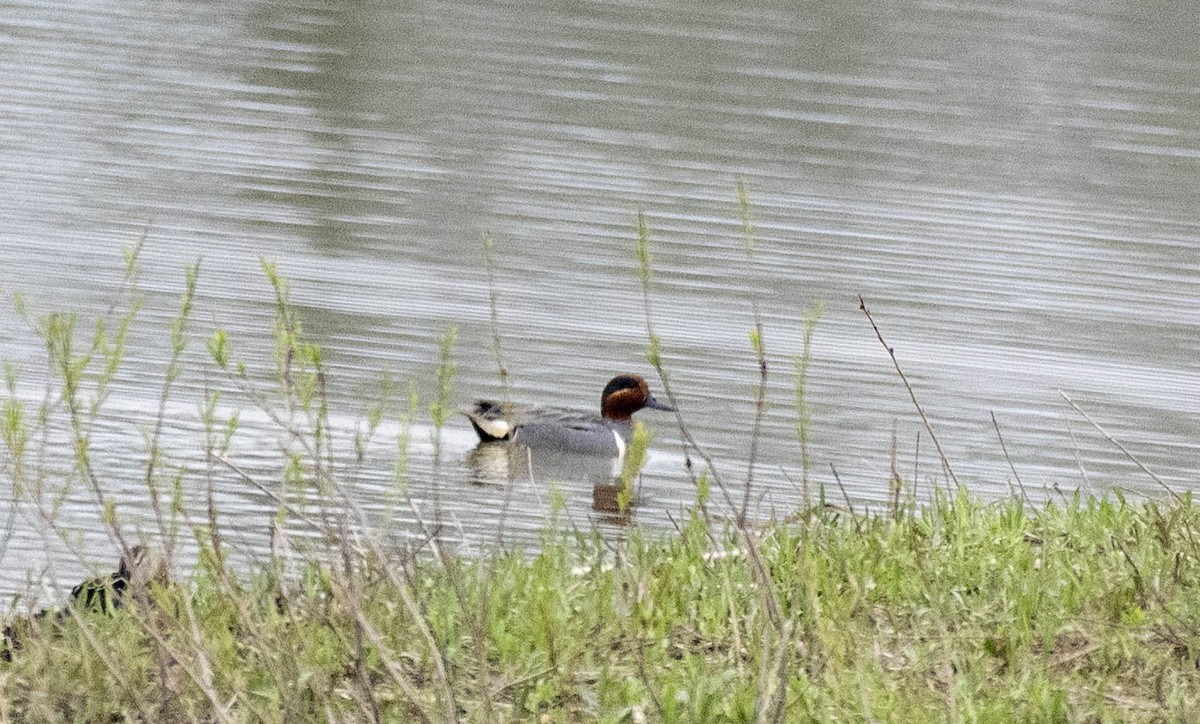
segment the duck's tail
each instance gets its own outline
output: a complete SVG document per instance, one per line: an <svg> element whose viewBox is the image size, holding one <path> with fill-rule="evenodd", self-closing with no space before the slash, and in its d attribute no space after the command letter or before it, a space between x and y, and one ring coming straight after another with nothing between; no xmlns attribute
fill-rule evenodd
<svg viewBox="0 0 1200 724"><path fill-rule="evenodd" d="M481 440L485 442L509 439L512 432L512 426L507 418L500 403L486 400L479 400L469 409L463 410L463 414L467 416Z"/></svg>

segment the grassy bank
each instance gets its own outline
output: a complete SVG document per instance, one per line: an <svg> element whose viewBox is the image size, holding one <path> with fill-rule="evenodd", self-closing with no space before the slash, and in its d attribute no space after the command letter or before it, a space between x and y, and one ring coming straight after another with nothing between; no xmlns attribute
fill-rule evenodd
<svg viewBox="0 0 1200 724"><path fill-rule="evenodd" d="M942 497L919 514L862 518L829 509L805 522L765 527L754 534L765 578L735 534L710 536L713 527L695 515L675 537L613 546L549 533L539 555L501 554L481 560L392 556L371 550L356 560L310 565L299 579L282 580L270 569L234 575L211 560L187 583L155 588L150 601L109 615L78 613L28 632L11 661L0 665L0 716L11 721L203 720L248 721L446 721L730 721L771 720L1194 721L1200 714L1200 598L1197 594L1200 512L1187 501L1163 505L1083 500L1029 514L1016 501L984 504L962 494Z"/></svg>
<svg viewBox="0 0 1200 724"><path fill-rule="evenodd" d="M283 280L264 262L276 303L273 360L254 363L221 328L206 336L207 359L192 387L203 435L192 467L162 451L166 409L184 383L198 268L188 267L178 314L171 325L157 416L144 429L145 470L127 472L146 488L141 510L122 509L94 462L95 435L144 298L137 289L137 249L130 252L119 300L94 322L72 313L34 314L17 298L17 308L46 351L45 369L33 374L40 402L10 364L0 402L0 472L12 490L0 544L7 546L20 516L47 535L75 541L62 501L85 494L95 503L95 527L128 556L135 543L149 543L171 557L185 549L199 553L194 570L168 560L176 579L132 571L118 611L115 590L83 595L40 616L21 601L5 612L6 640L0 663L0 722L616 721L1200 721L1200 513L1187 496L1152 503L1077 497L1036 509L1017 499L985 503L950 485L921 509L902 502L914 485L893 471L889 509L866 516L829 504L810 470L806 381L819 307L805 316L804 352L795 362L800 511L783 521L755 521L748 515L771 361L756 302L750 347L759 371L754 419L737 422L752 431L744 475L728 478L677 416L686 462L678 483L696 489L695 506L678 512L673 533L632 530L619 542L566 532L551 519L535 551L499 546L467 560L442 545L438 513L406 497L411 426L427 408L436 472L443 427L454 413L454 329L440 338L436 385L424 401L387 379L348 440L331 426L327 363L320 348L306 339ZM360 511L352 485L386 419L396 424L394 505L408 506L418 521L415 537L396 536ZM252 565L232 564L215 482L222 474L275 501L273 545ZM280 439L277 465L261 480L229 458L243 409L253 410ZM637 247L651 363L673 401L651 315L649 229L639 217ZM943 466L943 481L956 478L895 355L862 300L862 308L910 395ZM639 433L630 444L623 493L630 490L647 436ZM288 549L283 530L315 532L306 549ZM748 263L752 262L752 227L741 190ZM501 382L508 380L497 329L493 346ZM447 481L443 490L475 495L464 481Z"/></svg>

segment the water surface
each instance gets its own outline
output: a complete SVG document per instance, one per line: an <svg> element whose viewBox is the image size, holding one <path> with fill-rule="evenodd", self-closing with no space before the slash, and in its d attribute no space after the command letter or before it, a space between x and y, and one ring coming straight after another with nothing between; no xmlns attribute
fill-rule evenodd
<svg viewBox="0 0 1200 724"><path fill-rule="evenodd" d="M308 334L323 346L331 374L332 421L344 453L383 372L417 385L424 412L436 388L437 336L457 326L455 400L502 393L494 359L482 234L495 238L499 331L513 399L595 408L602 385L617 371L647 374L645 322L633 251L636 212L645 211L654 233L653 318L684 418L731 482L745 480L758 371L748 340L756 302L764 325L770 377L754 497L757 516L792 513L801 479L792 369L802 346L804 309L824 302L810 374L812 480L840 502L834 468L854 506L885 502L893 462L922 498L947 479L904 387L857 304L863 294L925 408L960 482L986 496L1007 494L1017 477L1035 501L1080 487L1158 495L1160 488L1063 401L1066 393L1172 487L1192 489L1200 463L1199 292L1200 49L1193 7L1165 2L902 2L764 3L752 8L673 6L635 2L488 7L467 3L13 3L0 21L0 187L3 290L23 293L37 312L74 308L90 321L118 299L124 249L146 234L140 283L147 297L121 373L92 435L101 482L143 532L154 530L142 480L186 262L203 259L188 367L170 403L162 443L197 517L210 483L239 556L261 556L276 502L226 468L205 464L195 404L205 389L232 389L198 341L220 326L259 383L271 382L272 294L258 260L277 261ZM480 486L471 480L472 431L461 417L449 422L436 466L427 414L413 427L407 493L425 515L437 504L448 536L477 549L499 539L533 542L556 498L544 480ZM50 532L26 506L15 514L0 562L0 589L11 595L48 570L54 592L111 552L92 497L77 483L63 502ZM568 523L620 536L629 522L661 531L694 496L671 417L647 413L656 442L631 521L613 521L595 510L589 483L559 481ZM366 513L401 537L421 535L410 507L396 505L393 470L399 423L393 413L362 463L345 472ZM247 410L230 460L277 485L282 436L267 415ZM40 400L45 348L9 307L0 326L0 352L22 371L22 399ZM738 177L751 189L756 245L747 259L735 197ZM229 394L226 413L246 402Z"/></svg>

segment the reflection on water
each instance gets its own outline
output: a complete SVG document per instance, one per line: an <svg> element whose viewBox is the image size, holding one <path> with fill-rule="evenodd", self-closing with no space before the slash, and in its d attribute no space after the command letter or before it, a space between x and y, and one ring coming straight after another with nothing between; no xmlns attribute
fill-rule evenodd
<svg viewBox="0 0 1200 724"><path fill-rule="evenodd" d="M1194 487L1200 463L1200 312L1200 183L1199 44L1180 4L884 1L696 7L629 2L582 5L187 3L69 5L27 0L6 8L0 34L10 52L0 58L0 195L5 199L0 285L42 311L71 307L93 316L107 309L120 285L121 249L145 233L143 315L129 332L128 361L112 388L92 446L113 498L132 511L144 511L145 429L153 424L185 262L204 258L193 328L199 340L221 326L259 381L272 379L272 293L258 260L277 259L308 333L323 346L334 425L353 460L353 433L384 373L416 384L423 411L436 386L437 336L458 325L459 401L498 392L481 234L496 238L498 315L512 398L591 409L595 393L616 371L644 371L645 330L632 254L633 215L644 209L653 227L655 324L684 418L730 480L745 477L757 371L747 340L755 298L764 316L770 376L755 494L762 516L796 509L799 472L792 366L802 347L804 308L825 301L806 397L815 407L809 439L814 484L832 486L832 464L856 505L887 500L893 434L900 468L924 490L946 483L910 401L856 306L863 293L911 380L960 479L982 494L1005 494L1012 474L990 417L994 413L1013 466L1035 499L1080 486L1151 493L1157 486L1060 398L1061 389L1173 487ZM500 509L508 540L534 541L552 508L546 488L517 473L477 473L466 420L451 421L436 460L431 429L413 426L407 491L420 511L437 504L466 548L493 543ZM230 405L244 405L193 342L164 433L164 470L181 475L189 506L210 483L241 557L260 556L276 506L230 473L203 464L195 404L205 389L223 389ZM95 500L67 494L53 530L16 513L5 543L0 590L13 593L44 569L78 580L89 562L113 555L93 531ZM634 518L639 526L670 531L670 514L694 500L676 429L659 419ZM273 484L280 476L281 435L267 416L247 414L230 458ZM396 438L380 439L355 473L354 492L375 515L394 507ZM24 389L39 390L45 349L12 310L0 311L0 355L21 371ZM581 529L600 524L591 478L562 474L566 516ZM743 250L732 190L739 175L750 185L756 228L753 260ZM391 530L404 536L415 521L398 513Z"/></svg>
<svg viewBox="0 0 1200 724"><path fill-rule="evenodd" d="M469 452L466 459L470 471L469 482L476 485L493 486L505 486L521 481L546 489L562 489L574 491L590 488L592 496L591 510L600 514L599 521L608 525L625 525L632 521L636 497L622 502L621 495L626 487L620 482L621 460L612 457L571 453L554 449L530 448L520 444L504 441L481 443Z"/></svg>
<svg viewBox="0 0 1200 724"><path fill-rule="evenodd" d="M504 485L519 479L544 484L566 481L579 484L602 485L610 484L620 471L620 462L617 458L594 455L578 454L550 449L532 449L523 445L503 441L481 443L469 452L467 461L471 471L469 482L479 485Z"/></svg>

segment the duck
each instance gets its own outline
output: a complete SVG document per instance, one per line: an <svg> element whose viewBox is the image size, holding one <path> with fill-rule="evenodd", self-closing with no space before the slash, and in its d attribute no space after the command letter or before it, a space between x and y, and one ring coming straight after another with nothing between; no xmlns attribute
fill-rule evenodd
<svg viewBox="0 0 1200 724"><path fill-rule="evenodd" d="M602 455L622 458L632 434L632 415L643 408L672 412L676 409L654 398L645 379L635 374L621 374L611 379L602 391L599 415L580 410L543 406L528 407L490 400L478 400L468 409L463 411L483 443L508 440L533 449L538 448L589 455Z"/></svg>
<svg viewBox="0 0 1200 724"><path fill-rule="evenodd" d="M95 614L112 615L125 606L128 598L148 599L148 586L153 583L163 585L169 582L167 564L159 551L141 545L135 545L123 552L119 559L117 571L107 575L86 579L72 588L68 608L44 608L31 615L15 618L4 627L0 641L0 661L11 662L15 652L21 649L24 640L43 626L51 626L53 631L64 625L71 615L70 607L79 615Z"/></svg>
<svg viewBox="0 0 1200 724"><path fill-rule="evenodd" d="M141 545L134 545L120 556L117 571L107 575L88 579L75 586L70 593L71 603L79 610L109 614L124 607L127 594L143 597L149 584L153 582L164 583L167 579L167 569L165 561L159 552Z"/></svg>

